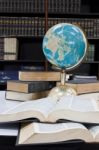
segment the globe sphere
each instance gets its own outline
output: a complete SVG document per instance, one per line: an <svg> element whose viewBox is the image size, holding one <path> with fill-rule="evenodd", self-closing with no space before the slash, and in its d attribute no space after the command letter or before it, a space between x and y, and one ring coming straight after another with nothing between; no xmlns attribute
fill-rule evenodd
<svg viewBox="0 0 99 150"><path fill-rule="evenodd" d="M85 35L81 29L77 26L72 24L66 23L60 23L55 25L48 30L43 39L43 51L45 56L50 63L62 69L70 70L76 67L81 63L85 56L87 48L87 41Z"/></svg>

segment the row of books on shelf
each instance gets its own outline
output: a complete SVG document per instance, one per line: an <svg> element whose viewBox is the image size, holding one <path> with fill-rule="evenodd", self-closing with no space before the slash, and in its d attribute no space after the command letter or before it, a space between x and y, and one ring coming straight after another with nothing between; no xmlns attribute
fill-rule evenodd
<svg viewBox="0 0 99 150"><path fill-rule="evenodd" d="M45 0L0 0L0 12L17 13L44 13L45 11ZM48 6L48 12L51 13L70 13L74 12L72 13L80 12L81 8L81 0L48 0L47 4Z"/></svg>
<svg viewBox="0 0 99 150"><path fill-rule="evenodd" d="M98 33L99 28L98 30L99 19L97 18L98 19L94 18L96 19L84 18L48 18L48 28L49 28L54 25L59 23L63 23L61 22L66 23L71 23L77 25L82 28L82 29L85 33L88 38L92 38L91 37L95 38L99 36Z"/></svg>
<svg viewBox="0 0 99 150"><path fill-rule="evenodd" d="M44 36L45 32L45 18L39 17L7 17L1 16L0 19L0 36L8 36L6 35L13 36ZM89 38L93 37L94 38L98 38L99 36L99 20L98 18L94 19L82 18L48 18L48 29L54 25L60 23L72 23L78 25L83 29L87 36Z"/></svg>
<svg viewBox="0 0 99 150"><path fill-rule="evenodd" d="M98 115L99 105L99 83L96 76L81 76L77 75L73 76L73 80L65 83L70 86L76 90L79 89L77 95L68 95L64 94L61 98L57 97L57 95L53 96L47 96L53 86L49 86L49 81L56 81L57 85L60 81L60 72L32 72L20 71L18 76L18 80L10 81L7 82L7 90L5 96L7 100L18 100L25 101L18 104L14 107L5 111L0 114L0 123L17 122L21 121L21 125L19 130L19 134L17 138L17 145L24 144L51 143L62 142L72 140L82 140L89 143L95 142L99 142L99 119ZM29 99L26 96L27 94L34 93L38 95L41 93L45 94L47 88L48 91L46 95L41 96L36 98L36 97ZM71 86L75 85L76 87ZM21 95L24 94L24 98L23 95ZM16 96L17 93L17 98Z"/></svg>

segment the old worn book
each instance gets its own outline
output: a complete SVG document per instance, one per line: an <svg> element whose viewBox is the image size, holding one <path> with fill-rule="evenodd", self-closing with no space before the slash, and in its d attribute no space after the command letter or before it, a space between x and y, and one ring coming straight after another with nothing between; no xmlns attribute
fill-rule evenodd
<svg viewBox="0 0 99 150"><path fill-rule="evenodd" d="M17 140L17 144L33 144L48 143L65 142L71 140L82 140L89 143L92 142L99 142L99 125L87 127L84 125L80 123L71 122L63 123L50 124L42 123L35 123L31 122L33 123L22 123L20 128L19 133Z"/></svg>
<svg viewBox="0 0 99 150"><path fill-rule="evenodd" d="M25 93L40 92L42 91L51 89L50 83L47 81L26 81L14 80L10 80L12 81L8 81L7 84L7 90L10 91L21 92Z"/></svg>
<svg viewBox="0 0 99 150"><path fill-rule="evenodd" d="M32 101L22 102L14 107L5 111L5 112L0 113L0 122L9 122L18 121L26 119L30 119L30 118L34 119L35 118L42 122L56 122L59 120L70 120L78 122L93 123L99 123L99 93L92 93L94 94L89 94L74 96L67 95L60 98L51 96L44 98Z"/></svg>
<svg viewBox="0 0 99 150"><path fill-rule="evenodd" d="M39 71L41 72L37 71L39 72L35 71L37 72L33 71L19 71L19 80L24 81L60 81L60 72L56 72L52 71L54 72L46 71L47 72L43 71Z"/></svg>
<svg viewBox="0 0 99 150"><path fill-rule="evenodd" d="M34 100L42 98L47 97L49 93L49 90L45 90L45 91L36 92L28 93L17 92L11 91L6 91L5 98L8 100L12 100L25 101Z"/></svg>
<svg viewBox="0 0 99 150"><path fill-rule="evenodd" d="M17 38L4 38L4 60L16 60L18 55L18 42Z"/></svg>
<svg viewBox="0 0 99 150"><path fill-rule="evenodd" d="M97 81L90 81L92 80L88 81L89 80L85 81L81 81L83 80L77 81L71 80L73 81L66 82L65 84L70 87L74 89L75 89L75 90L77 93L78 94L88 93L99 92L99 82ZM62 83L59 82L57 82L56 85L58 86Z"/></svg>

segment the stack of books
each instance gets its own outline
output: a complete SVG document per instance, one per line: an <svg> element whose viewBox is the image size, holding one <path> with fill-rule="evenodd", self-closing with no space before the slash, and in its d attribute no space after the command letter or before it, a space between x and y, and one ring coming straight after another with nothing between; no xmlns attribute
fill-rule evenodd
<svg viewBox="0 0 99 150"><path fill-rule="evenodd" d="M38 72L32 71L19 71L18 76L18 80L14 80L10 81L7 82L7 87L6 96L5 94L6 99L13 100L24 101L33 100L48 96L49 92L52 88L54 85L55 87L54 81L59 81L60 79L60 72L52 72L36 71Z"/></svg>
<svg viewBox="0 0 99 150"><path fill-rule="evenodd" d="M26 81L14 80L10 80L12 81L7 81L7 87L6 96L5 94L6 99L12 100L25 101L37 99L44 97L46 97L48 95L49 91L51 88L50 84L48 83L50 82L42 81Z"/></svg>
<svg viewBox="0 0 99 150"><path fill-rule="evenodd" d="M17 145L34 144L57 143L66 141L79 140L83 141L88 143L99 142L99 82L97 82L96 76L79 76L75 75L73 81L80 81L82 85L78 85L80 90L79 95L64 95L61 97L56 96L58 95L52 96L40 97L35 100L36 98L32 101L33 97L33 93L37 93L46 92L45 88L49 88L48 81L53 81L60 82L60 72L44 72L24 71L19 71L19 81L9 81L7 84L6 98L14 100L23 100L24 102L19 103L14 107L5 111L0 114L0 123L17 122L21 122L17 139ZM87 80L87 85L82 83ZM91 94L88 90L88 88L91 89ZM85 91L82 95L82 91ZM24 92L24 97L23 95Z"/></svg>

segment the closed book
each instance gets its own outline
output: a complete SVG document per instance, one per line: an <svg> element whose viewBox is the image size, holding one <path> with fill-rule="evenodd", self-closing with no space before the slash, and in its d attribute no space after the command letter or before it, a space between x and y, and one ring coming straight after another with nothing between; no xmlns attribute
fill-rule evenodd
<svg viewBox="0 0 99 150"><path fill-rule="evenodd" d="M15 38L4 38L4 60L16 60L17 59L18 51L18 40Z"/></svg>
<svg viewBox="0 0 99 150"><path fill-rule="evenodd" d="M3 70L5 71L0 71L0 81L5 82L7 82L9 80L18 80L18 71L13 71Z"/></svg>
<svg viewBox="0 0 99 150"><path fill-rule="evenodd" d="M38 92L46 90L49 90L50 89L50 85L48 81L29 81L31 82L27 81L13 80L9 81L7 83L7 90L12 91L20 92L27 93Z"/></svg>
<svg viewBox="0 0 99 150"><path fill-rule="evenodd" d="M5 99L6 98L8 100L13 100L17 101L15 100L22 101L34 100L46 97L48 95L49 91L36 92L32 93L22 93L11 91L6 91Z"/></svg>
<svg viewBox="0 0 99 150"><path fill-rule="evenodd" d="M76 90L75 91L78 93L76 94L90 93L99 92L99 82L97 81L91 80L93 81L89 80L90 81L86 80L88 81L70 81L65 83L66 85L67 86L72 88ZM61 83L59 82L58 82L56 83L58 87Z"/></svg>
<svg viewBox="0 0 99 150"><path fill-rule="evenodd" d="M19 80L24 81L60 81L60 72L56 72L46 71L47 72L42 71L38 72L28 71L19 71Z"/></svg>

